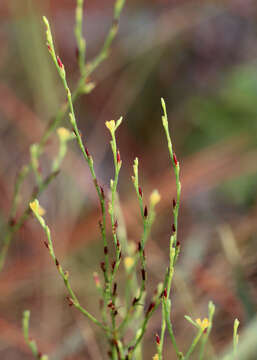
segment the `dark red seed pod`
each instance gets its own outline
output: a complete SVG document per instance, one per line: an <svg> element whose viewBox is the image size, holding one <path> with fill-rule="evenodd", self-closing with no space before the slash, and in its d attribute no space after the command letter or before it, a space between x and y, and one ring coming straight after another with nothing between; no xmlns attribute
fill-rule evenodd
<svg viewBox="0 0 257 360"><path fill-rule="evenodd" d="M117 247L120 248L120 243L118 237L117 240Z"/></svg>
<svg viewBox="0 0 257 360"><path fill-rule="evenodd" d="M59 67L62 68L63 68L63 64L59 56L57 56L57 62Z"/></svg>
<svg viewBox="0 0 257 360"><path fill-rule="evenodd" d="M141 197L142 198L143 197L142 188L140 187L138 188L139 194Z"/></svg>
<svg viewBox="0 0 257 360"><path fill-rule="evenodd" d="M100 186L101 195L103 199L105 199L105 195L104 190L102 186Z"/></svg>
<svg viewBox="0 0 257 360"><path fill-rule="evenodd" d="M112 269L113 271L116 265L116 261L113 261L112 264Z"/></svg>
<svg viewBox="0 0 257 360"><path fill-rule="evenodd" d="M173 223L172 225L172 230L175 234L176 230L175 225Z"/></svg>
<svg viewBox="0 0 257 360"><path fill-rule="evenodd" d="M181 246L179 245L181 245L179 241L178 241L176 245L177 248Z"/></svg>
<svg viewBox="0 0 257 360"><path fill-rule="evenodd" d="M141 242L138 242L138 251L141 252L142 247L141 246Z"/></svg>
<svg viewBox="0 0 257 360"><path fill-rule="evenodd" d="M47 47L50 53L51 53L52 50L50 45L48 44L47 43Z"/></svg>
<svg viewBox="0 0 257 360"><path fill-rule="evenodd" d="M113 306L113 302L111 301L110 301L107 306L109 307L107 308L111 308Z"/></svg>
<svg viewBox="0 0 257 360"><path fill-rule="evenodd" d="M175 166L177 166L178 163L177 158L175 152L173 152L173 158Z"/></svg>
<svg viewBox="0 0 257 360"><path fill-rule="evenodd" d="M119 260L120 260L122 256L122 252L120 250L119 255Z"/></svg>
<svg viewBox="0 0 257 360"><path fill-rule="evenodd" d="M165 288L163 292L163 295L166 299L167 297L167 289Z"/></svg>
<svg viewBox="0 0 257 360"><path fill-rule="evenodd" d="M108 247L106 245L104 248L104 254L107 255L108 253Z"/></svg>
<svg viewBox="0 0 257 360"><path fill-rule="evenodd" d="M157 335L156 333L155 338L157 345L160 345L160 338L158 334Z"/></svg>
<svg viewBox="0 0 257 360"><path fill-rule="evenodd" d="M135 306L138 301L138 298L135 297L132 302L132 306Z"/></svg>
<svg viewBox="0 0 257 360"><path fill-rule="evenodd" d="M147 206L145 206L144 211L144 216L146 219L148 215L148 211Z"/></svg>
<svg viewBox="0 0 257 360"><path fill-rule="evenodd" d="M45 241L44 240L44 245L45 245L48 250L49 248L49 244Z"/></svg>
<svg viewBox="0 0 257 360"><path fill-rule="evenodd" d="M119 315L118 314L118 311L116 309L113 314L115 316Z"/></svg>
<svg viewBox="0 0 257 360"><path fill-rule="evenodd" d="M101 262L100 265L101 268L104 273L106 272L105 262Z"/></svg>
<svg viewBox="0 0 257 360"><path fill-rule="evenodd" d="M141 272L142 276L142 280L145 281L146 277L146 274L145 269L142 269Z"/></svg>
<svg viewBox="0 0 257 360"><path fill-rule="evenodd" d="M90 157L90 154L87 147L85 147L85 150L87 157Z"/></svg>
<svg viewBox="0 0 257 360"><path fill-rule="evenodd" d="M146 316L148 316L150 312L154 309L155 305L155 303L153 302L151 302L146 313Z"/></svg>
<svg viewBox="0 0 257 360"><path fill-rule="evenodd" d="M120 163L121 161L120 153L118 149L117 154L117 162Z"/></svg>
<svg viewBox="0 0 257 360"><path fill-rule="evenodd" d="M116 296L117 290L117 283L115 282L113 286L113 291L112 295L115 296Z"/></svg>
<svg viewBox="0 0 257 360"><path fill-rule="evenodd" d="M176 201L177 200L173 199L173 209L175 209L176 205Z"/></svg>
<svg viewBox="0 0 257 360"><path fill-rule="evenodd" d="M74 303L71 297L67 296L66 298L68 302L69 306L75 305L74 304Z"/></svg>
<svg viewBox="0 0 257 360"><path fill-rule="evenodd" d="M114 224L115 232L118 226L118 223L116 219Z"/></svg>
<svg viewBox="0 0 257 360"><path fill-rule="evenodd" d="M58 268L59 266L59 262L56 258L55 260L55 263Z"/></svg>

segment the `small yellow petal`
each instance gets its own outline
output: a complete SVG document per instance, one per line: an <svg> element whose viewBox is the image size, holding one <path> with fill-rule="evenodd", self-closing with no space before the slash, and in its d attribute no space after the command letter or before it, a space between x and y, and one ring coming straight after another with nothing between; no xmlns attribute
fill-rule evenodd
<svg viewBox="0 0 257 360"><path fill-rule="evenodd" d="M210 324L208 318L204 318L202 321L199 317L198 319L197 317L196 322L198 325L203 331L208 328Z"/></svg>
<svg viewBox="0 0 257 360"><path fill-rule="evenodd" d="M209 327L209 322L208 318L204 318L202 321L202 326L203 330Z"/></svg>
<svg viewBox="0 0 257 360"><path fill-rule="evenodd" d="M159 360L159 358L158 354L156 354L153 356L153 360Z"/></svg>
<svg viewBox="0 0 257 360"><path fill-rule="evenodd" d="M37 199L35 199L32 203L31 201L29 205L31 209L31 210L36 214L40 216L43 216L45 213L45 211L43 207L41 207Z"/></svg>
<svg viewBox="0 0 257 360"><path fill-rule="evenodd" d="M151 193L150 198L150 202L152 205L153 206L154 206L160 201L161 197L158 191L159 190L155 190Z"/></svg>
<svg viewBox="0 0 257 360"><path fill-rule="evenodd" d="M113 132L115 130L116 124L115 126L115 121L113 120L109 120L111 121L106 121L105 123L106 127L111 131L109 132Z"/></svg>
<svg viewBox="0 0 257 360"><path fill-rule="evenodd" d="M124 265L127 270L130 270L133 265L134 265L135 261L132 257L128 256L124 258Z"/></svg>
<svg viewBox="0 0 257 360"><path fill-rule="evenodd" d="M59 135L60 140L65 141L67 141L69 138L71 134L71 132L67 129L63 127L61 127L57 129L58 137Z"/></svg>

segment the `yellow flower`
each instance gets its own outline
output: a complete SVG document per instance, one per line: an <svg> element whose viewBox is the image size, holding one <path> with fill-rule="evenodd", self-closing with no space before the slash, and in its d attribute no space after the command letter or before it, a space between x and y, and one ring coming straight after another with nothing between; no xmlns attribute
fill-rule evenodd
<svg viewBox="0 0 257 360"><path fill-rule="evenodd" d="M124 258L124 265L126 269L126 270L130 270L132 266L133 266L135 261L134 260L132 257L128 256Z"/></svg>
<svg viewBox="0 0 257 360"><path fill-rule="evenodd" d="M153 360L159 360L159 358L158 354L156 354L153 356Z"/></svg>
<svg viewBox="0 0 257 360"><path fill-rule="evenodd" d="M60 140L65 141L67 141L69 138L71 134L69 130L63 127L61 127L57 129L58 137L59 135Z"/></svg>
<svg viewBox="0 0 257 360"><path fill-rule="evenodd" d="M199 317L197 320L196 318L196 322L198 325L202 330L203 331L208 328L210 324L208 318L204 318L202 321Z"/></svg>
<svg viewBox="0 0 257 360"><path fill-rule="evenodd" d="M115 129L116 125L114 120L109 120L111 121L106 121L105 123L106 127L111 131L109 132L113 132Z"/></svg>
<svg viewBox="0 0 257 360"><path fill-rule="evenodd" d="M44 208L41 207L37 199L33 200L35 201L29 203L29 205L32 211L36 214L40 216L42 216L46 213L45 212Z"/></svg>
<svg viewBox="0 0 257 360"><path fill-rule="evenodd" d="M150 198L150 202L152 205L153 206L154 206L160 201L161 197L158 191L159 190L155 190L151 193Z"/></svg>

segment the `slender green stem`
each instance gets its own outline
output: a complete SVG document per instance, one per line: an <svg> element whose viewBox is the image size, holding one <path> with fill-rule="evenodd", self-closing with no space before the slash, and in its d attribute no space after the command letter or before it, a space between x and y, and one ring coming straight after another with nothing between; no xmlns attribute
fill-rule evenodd
<svg viewBox="0 0 257 360"><path fill-rule="evenodd" d="M36 343L29 335L29 329L30 311L28 310L23 311L22 326L24 338L32 353L34 357L38 360L48 360L48 356L46 355L42 355L38 350L37 344Z"/></svg>
<svg viewBox="0 0 257 360"><path fill-rule="evenodd" d="M63 269L61 265L56 257L52 241L50 229L46 224L44 218L40 214L39 209L39 204L37 200L33 201L35 202L30 203L30 207L43 229L46 235L48 241L45 244L56 266L59 273L63 280L70 297L68 299L70 305L74 305L80 312L94 323L104 330L108 333L110 329L104 325L99 321L84 308L81 305L71 286L69 279L69 275L67 271L63 271Z"/></svg>
<svg viewBox="0 0 257 360"><path fill-rule="evenodd" d="M29 205L17 221L9 225L7 230L4 235L2 249L1 247L0 258L0 273L4 265L6 257L12 238L23 225L28 218L31 212ZM56 171L52 173L41 183L40 187L37 187L34 191L31 196L30 201L32 201L40 195L48 186L52 181L58 175L59 171Z"/></svg>
<svg viewBox="0 0 257 360"><path fill-rule="evenodd" d="M91 92L94 87L86 84L88 78L107 57L113 41L117 33L117 25L120 15L125 3L125 0L116 0L114 7L113 23L107 35L103 46L96 58L87 64L82 65L82 60L85 59L85 42L83 46L82 25L83 20L82 15L83 0L77 0L77 9L79 9L76 14L76 32L78 36L79 44L79 55L80 71L83 67L83 73L78 81L72 96L72 102L75 102L80 95ZM12 241L13 233L10 229L10 224L16 215L20 191L23 183L28 175L33 170L32 159L28 164L24 166L19 174L15 185L14 194L11 207L10 215L7 226L6 233L4 237L3 245L0 251L0 272L4 265L10 242ZM56 129L64 117L70 106L65 102L47 128L38 144L38 157L42 154L45 145L52 134ZM101 203L101 207L103 207L103 200ZM5 245L7 241L9 245Z"/></svg>
<svg viewBox="0 0 257 360"><path fill-rule="evenodd" d="M85 66L86 46L86 42L83 36L83 6L84 0L77 0L76 14L75 18L76 18L75 28L74 31L77 43L78 55L78 62L81 75L83 78L85 75Z"/></svg>
<svg viewBox="0 0 257 360"><path fill-rule="evenodd" d="M203 330L201 329L200 328L196 336L192 342L192 343L189 348L189 349L184 358L184 360L188 360L197 345L203 334Z"/></svg>
<svg viewBox="0 0 257 360"><path fill-rule="evenodd" d="M177 160L175 153L173 152L173 148L169 130L168 118L166 109L166 105L164 99L161 99L161 101L163 112L162 121L166 136L167 140L169 153L175 175L176 181L176 199L173 200L173 211L174 223L172 227L172 234L170 237L169 262L168 274L167 285L163 299L164 316L162 316L162 328L161 333L160 344L158 347L158 352L160 359L162 359L163 343L165 334L166 324L167 322L168 331L171 338L172 343L174 347L178 358L181 358L181 354L178 349L178 348L172 328L170 317L170 308L171 306L169 298L170 298L171 285L173 277L174 270L174 266L179 252L179 246L177 246L178 217L179 211L181 190L180 175L179 177L180 171L179 163Z"/></svg>

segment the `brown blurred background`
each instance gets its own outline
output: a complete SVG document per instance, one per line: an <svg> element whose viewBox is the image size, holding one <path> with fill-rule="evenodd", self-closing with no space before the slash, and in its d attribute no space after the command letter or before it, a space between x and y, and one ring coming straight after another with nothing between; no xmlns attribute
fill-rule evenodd
<svg viewBox="0 0 257 360"><path fill-rule="evenodd" d="M256 252L257 206L257 3L253 0L201 1L177 0L129 0L121 17L119 32L108 59L91 77L98 85L91 95L83 96L76 102L75 109L79 125L94 160L98 179L107 191L113 168L108 134L103 122L123 115L124 121L118 132L118 144L123 162L120 178L119 193L129 240L136 241L140 235L141 227L136 197L131 180L133 159L138 155L140 163L140 177L146 199L153 188L158 188L163 199L157 209L157 218L146 249L148 264L150 293L163 278L168 259L167 250L172 218L171 206L175 191L174 175L170 168L166 143L161 123L160 96L166 99L174 146L181 165L182 199L179 223L179 237L181 252L172 292L173 323L181 348L186 349L195 332L183 317L187 313L194 318L206 316L208 301L212 299L217 306L211 338L211 352L219 358L231 341L234 317L239 317L242 346L247 342L242 359L256 360L256 345L253 340L256 333L257 257ZM65 65L71 90L79 76L76 58L76 45L73 32L75 1L25 0L0 0L0 132L1 140L0 173L1 228L4 228L10 207L16 173L29 159L29 145L38 141L48 123L64 101L64 92L46 48L42 15L46 15L51 23L57 49ZM40 349L56 360L106 359L105 344L96 328L73 309L69 308L65 300L66 291L43 245L44 234L36 221L30 218L12 242L5 267L0 276L0 360L33 359L21 334L21 320L23 309L31 309L31 332L38 341ZM100 215L97 199L88 169L74 141L63 163L61 173L39 199L47 212L46 219L52 231L57 254L63 266L69 270L74 288L85 307L98 314L98 296L94 286L92 273L99 270L102 252L98 222ZM85 1L85 18L84 29L87 42L87 60L97 54L112 20L113 1ZM151 359L155 351L154 334L160 330L160 312L151 321L145 337L144 359ZM40 161L43 175L47 176L51 162L58 150L57 136L53 134ZM34 186L34 179L31 175L22 188L22 211ZM165 352L169 359L176 359L168 339ZM66 117L62 125L70 127Z"/></svg>

